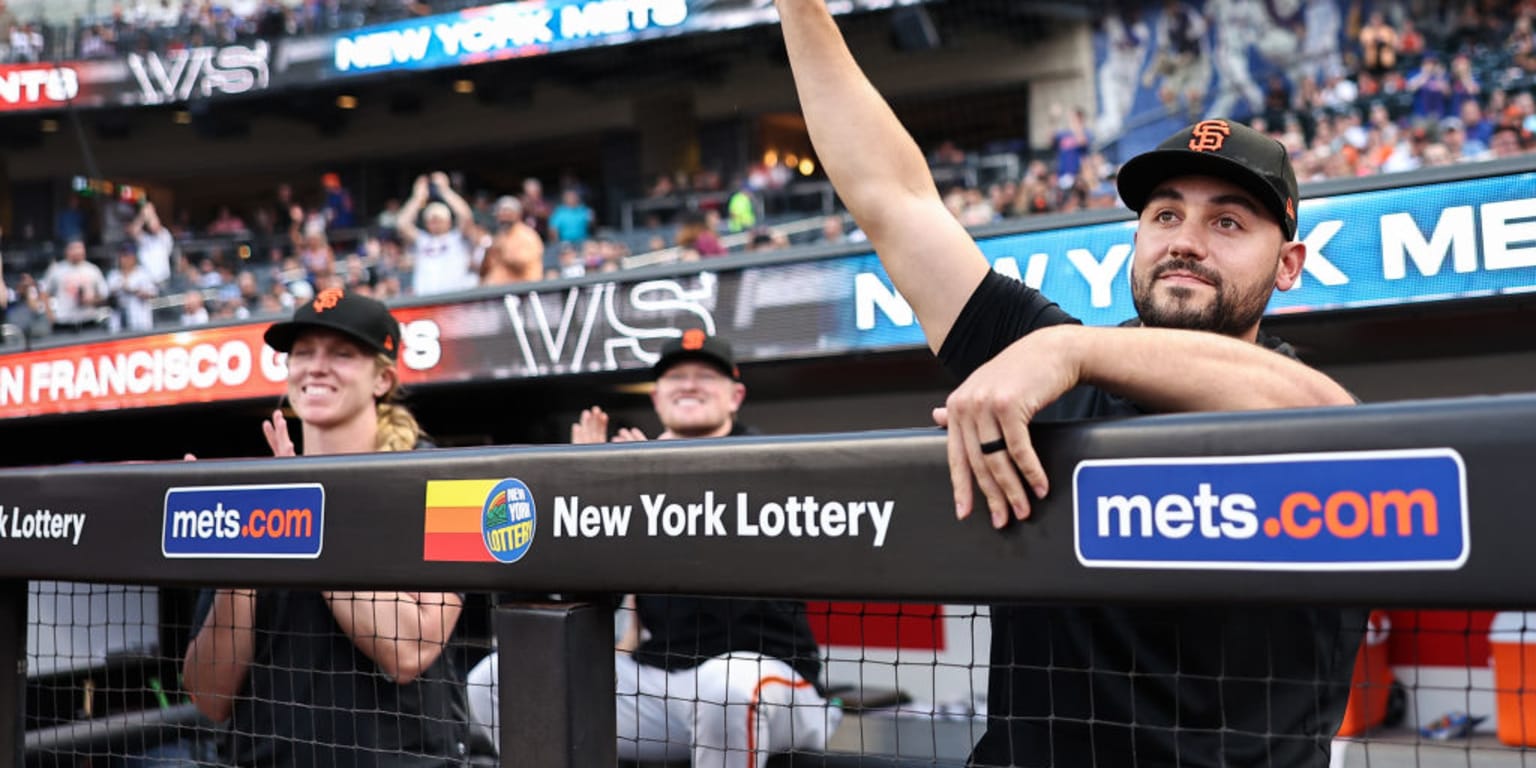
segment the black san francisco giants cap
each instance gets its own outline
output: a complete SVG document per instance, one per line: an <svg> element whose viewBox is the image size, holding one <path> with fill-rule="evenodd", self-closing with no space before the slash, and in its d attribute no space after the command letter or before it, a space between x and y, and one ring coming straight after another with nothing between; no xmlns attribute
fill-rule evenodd
<svg viewBox="0 0 1536 768"><path fill-rule="evenodd" d="M383 303L375 299L330 287L297 307L291 320L274 324L265 331L264 341L275 350L284 353L290 352L296 339L303 331L313 328L329 329L343 334L355 340L367 348L397 360L400 343L399 324Z"/></svg>
<svg viewBox="0 0 1536 768"><path fill-rule="evenodd" d="M1222 119L1211 119L1198 122L1179 131L1152 150L1132 158L1121 166L1117 178L1117 186L1122 201L1133 211L1140 212L1157 186L1169 179L1182 176L1211 176L1233 183L1256 197L1275 218L1288 241L1295 238L1297 231L1296 205L1299 197L1295 175L1288 153L1280 142L1242 124Z"/></svg>
<svg viewBox="0 0 1536 768"><path fill-rule="evenodd" d="M731 345L723 339L707 335L703 330L695 328L684 332L680 338L672 339L663 344L659 358L652 368L655 377L659 378L670 368L680 362L691 360L703 362L711 365L733 379L740 380L740 374Z"/></svg>

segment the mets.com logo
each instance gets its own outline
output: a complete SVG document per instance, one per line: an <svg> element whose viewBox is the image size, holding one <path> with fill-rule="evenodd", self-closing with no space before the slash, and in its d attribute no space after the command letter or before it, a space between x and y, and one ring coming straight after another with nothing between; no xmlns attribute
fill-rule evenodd
<svg viewBox="0 0 1536 768"><path fill-rule="evenodd" d="M533 493L521 480L509 479L432 480L427 483L423 558L427 561L462 562L516 562L528 553L535 535L537 518Z"/></svg>
<svg viewBox="0 0 1536 768"><path fill-rule="evenodd" d="M168 558L317 558L322 551L324 523L324 488L317 484L183 487L168 489L165 498L162 540L162 552Z"/></svg>
<svg viewBox="0 0 1536 768"><path fill-rule="evenodd" d="M1074 474L1075 540L1079 562L1090 567L1303 571L1458 569L1466 562L1470 546L1465 471L1461 457L1451 448L1234 457L1091 460L1080 462Z"/></svg>

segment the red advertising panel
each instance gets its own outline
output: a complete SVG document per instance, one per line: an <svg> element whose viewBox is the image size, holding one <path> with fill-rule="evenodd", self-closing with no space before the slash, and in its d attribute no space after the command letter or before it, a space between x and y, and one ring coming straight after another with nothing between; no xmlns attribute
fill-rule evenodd
<svg viewBox="0 0 1536 768"><path fill-rule="evenodd" d="M80 96L81 79L76 68L70 65L28 64L24 65L0 65L0 112L43 109L62 107Z"/></svg>
<svg viewBox="0 0 1536 768"><path fill-rule="evenodd" d="M192 329L159 335L99 341L0 356L0 419L39 415L150 407L280 396L286 377L285 357L266 346L262 338L267 322L237 326ZM501 302L475 304L400 308L391 310L402 326L401 377L406 384L470 379L484 376L498 357L476 341L486 323L475 320L500 311ZM492 336L501 329L491 325Z"/></svg>
<svg viewBox="0 0 1536 768"><path fill-rule="evenodd" d="M0 417L9 418L32 415L147 407L277 395L281 394L286 370L261 340L262 325L193 330L171 334L113 340L13 354L0 358Z"/></svg>

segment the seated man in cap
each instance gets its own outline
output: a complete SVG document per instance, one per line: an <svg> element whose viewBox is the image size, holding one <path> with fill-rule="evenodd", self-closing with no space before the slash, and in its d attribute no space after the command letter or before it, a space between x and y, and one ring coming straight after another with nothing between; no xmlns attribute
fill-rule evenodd
<svg viewBox="0 0 1536 768"><path fill-rule="evenodd" d="M820 656L801 601L639 595L633 598L633 616L616 654L618 748L621 759L647 761L690 759L696 768L749 766L761 768L771 754L793 750L821 750L842 716L839 709L827 706L819 687ZM709 438L753 433L735 418L746 394L729 344L695 329L664 345L653 370L657 384L651 398L664 430L658 439ZM469 674L472 720L491 724L496 704L496 657L493 653ZM573 444L608 442L608 414L593 406L572 427ZM616 442L646 440L644 433L627 427L613 435Z"/></svg>

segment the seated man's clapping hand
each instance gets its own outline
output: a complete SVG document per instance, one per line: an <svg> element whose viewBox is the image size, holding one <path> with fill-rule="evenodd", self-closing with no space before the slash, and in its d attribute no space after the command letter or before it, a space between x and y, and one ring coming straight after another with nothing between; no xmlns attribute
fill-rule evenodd
<svg viewBox="0 0 1536 768"><path fill-rule="evenodd" d="M578 421L571 425L571 444L597 444L609 442L608 432L609 416L600 407L594 406L583 411ZM612 442L635 442L644 441L648 439L639 429L631 427L620 428L612 438Z"/></svg>

